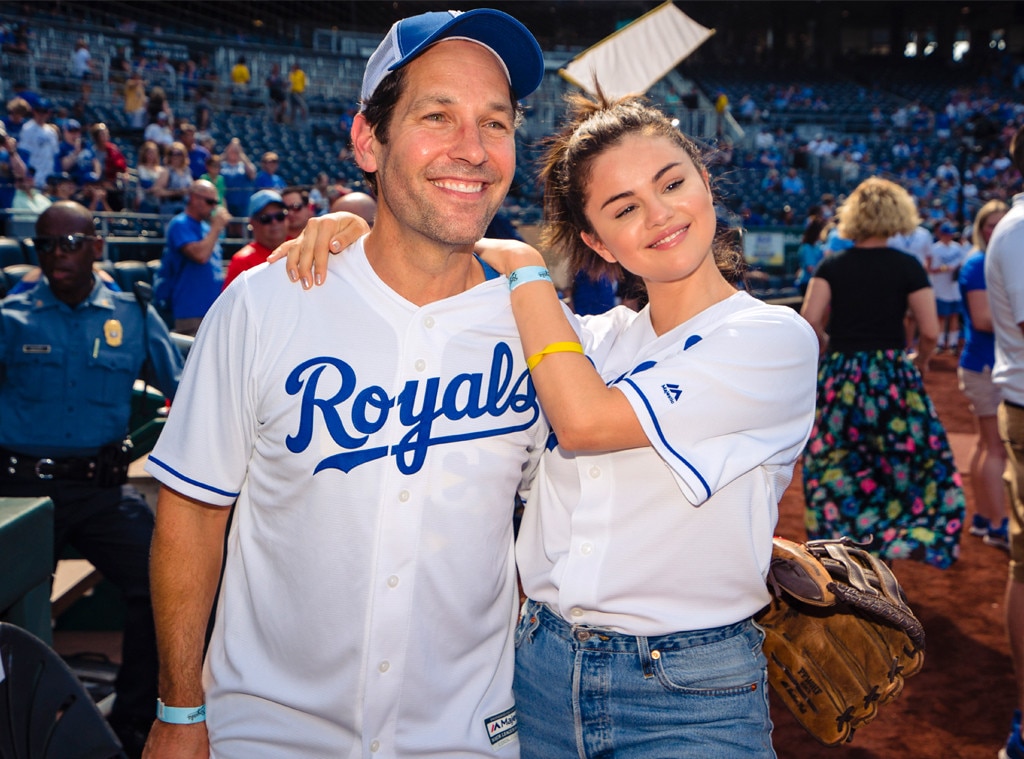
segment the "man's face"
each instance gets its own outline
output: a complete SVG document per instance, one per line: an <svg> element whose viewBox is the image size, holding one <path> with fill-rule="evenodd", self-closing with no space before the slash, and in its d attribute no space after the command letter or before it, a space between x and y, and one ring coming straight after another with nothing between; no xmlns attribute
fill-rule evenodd
<svg viewBox="0 0 1024 759"><path fill-rule="evenodd" d="M444 246L467 246L479 239L504 199L513 176L515 164L514 131L515 116L507 79L496 57L482 46L465 40L447 40L432 47L406 67L405 90L395 105L386 144L382 144L375 135L368 139L357 157L363 169L376 173L378 188L377 228L394 224Z"/></svg>
<svg viewBox="0 0 1024 759"><path fill-rule="evenodd" d="M263 170L270 174L275 174L278 168L279 163L279 159L275 157L270 157L262 159L261 164Z"/></svg>
<svg viewBox="0 0 1024 759"><path fill-rule="evenodd" d="M201 221L208 220L211 216L218 203L218 196L215 188L201 187L194 187L190 192L187 209L190 216Z"/></svg>
<svg viewBox="0 0 1024 759"><path fill-rule="evenodd" d="M312 214L311 208L309 202L304 202L301 193L292 192L281 195L288 212L287 225L288 238L292 238L297 237L303 230Z"/></svg>
<svg viewBox="0 0 1024 759"><path fill-rule="evenodd" d="M286 241L288 229L287 224L288 213L282 204L274 202L267 205L258 213L250 217L250 223L253 233L253 239L261 245L272 250Z"/></svg>
<svg viewBox="0 0 1024 759"><path fill-rule="evenodd" d="M46 277L54 294L61 300L72 305L79 303L91 292L94 283L92 265L102 255L102 240L95 235L91 217L84 209L68 208L64 206L53 206L38 219L34 241L41 270Z"/></svg>
<svg viewBox="0 0 1024 759"><path fill-rule="evenodd" d="M59 181L55 188L55 196L59 199L70 199L74 194L76 190L76 184L72 181Z"/></svg>

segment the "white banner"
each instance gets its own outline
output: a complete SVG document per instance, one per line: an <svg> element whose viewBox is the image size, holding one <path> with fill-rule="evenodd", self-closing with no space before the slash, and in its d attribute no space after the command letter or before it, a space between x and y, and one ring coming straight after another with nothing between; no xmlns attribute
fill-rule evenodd
<svg viewBox="0 0 1024 759"><path fill-rule="evenodd" d="M586 50L567 64L559 73L570 82L592 94L596 93L595 80L607 96L615 98L634 93L642 95L715 32L695 22L669 0Z"/></svg>

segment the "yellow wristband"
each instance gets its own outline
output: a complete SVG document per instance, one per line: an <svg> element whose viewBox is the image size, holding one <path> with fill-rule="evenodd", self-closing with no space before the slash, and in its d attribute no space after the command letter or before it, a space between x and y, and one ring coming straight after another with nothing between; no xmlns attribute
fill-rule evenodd
<svg viewBox="0 0 1024 759"><path fill-rule="evenodd" d="M550 344L540 351L534 354L527 359L527 368L532 371L543 359L546 355L554 353L565 352L584 353L582 346L579 342L556 342Z"/></svg>

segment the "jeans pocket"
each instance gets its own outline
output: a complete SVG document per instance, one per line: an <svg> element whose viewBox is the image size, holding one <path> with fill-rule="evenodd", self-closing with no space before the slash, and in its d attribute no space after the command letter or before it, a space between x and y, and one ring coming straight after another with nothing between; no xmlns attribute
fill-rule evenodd
<svg viewBox="0 0 1024 759"><path fill-rule="evenodd" d="M530 642L534 633L537 629L540 623L539 618L540 605L533 601L527 599L524 603L521 611L520 618L515 630L514 643L517 650L525 642Z"/></svg>
<svg viewBox="0 0 1024 759"><path fill-rule="evenodd" d="M763 681L763 660L756 644L752 650L750 634L740 634L725 639L675 650L652 652L654 673L666 691L703 696L727 696L755 692Z"/></svg>

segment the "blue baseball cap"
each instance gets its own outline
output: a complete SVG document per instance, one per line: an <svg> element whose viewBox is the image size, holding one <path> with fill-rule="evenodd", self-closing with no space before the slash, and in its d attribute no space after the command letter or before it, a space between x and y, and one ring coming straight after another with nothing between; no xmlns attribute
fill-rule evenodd
<svg viewBox="0 0 1024 759"><path fill-rule="evenodd" d="M282 197L278 192L268 189L262 189L253 194L250 198L248 209L248 216L251 217L259 213L267 206L273 203L284 205Z"/></svg>
<svg viewBox="0 0 1024 759"><path fill-rule="evenodd" d="M532 93L541 83L544 73L544 62L541 48L530 31L512 16L497 10L480 8L464 12L458 11L429 12L403 19L395 23L369 59L365 71L360 95L363 109L384 78L390 73L406 65L424 52L432 44L445 39L465 39L482 45L492 52L502 64L515 97L521 99Z"/></svg>
<svg viewBox="0 0 1024 759"><path fill-rule="evenodd" d="M956 228L953 224L948 222L941 223L940 230L939 228L940 233L949 234L956 234Z"/></svg>

